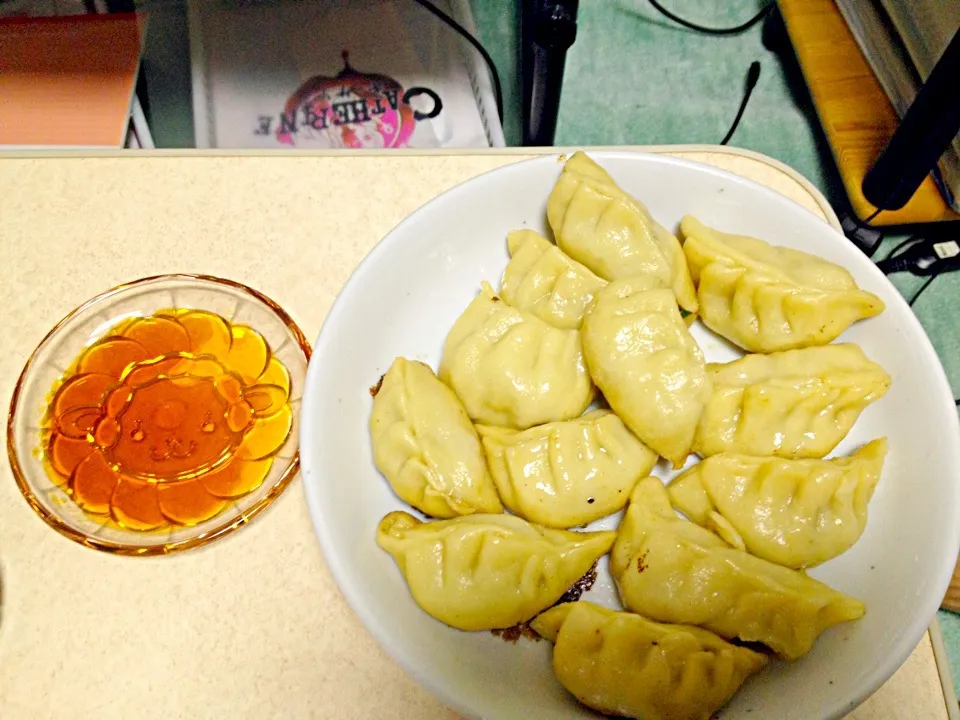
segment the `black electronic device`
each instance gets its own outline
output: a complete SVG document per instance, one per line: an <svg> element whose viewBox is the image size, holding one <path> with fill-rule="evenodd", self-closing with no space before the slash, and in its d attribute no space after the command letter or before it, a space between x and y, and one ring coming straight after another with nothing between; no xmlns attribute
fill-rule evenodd
<svg viewBox="0 0 960 720"><path fill-rule="evenodd" d="M526 146L549 146L553 144L556 128L567 52L576 39L578 0L521 0L521 51L522 143Z"/></svg>
<svg viewBox="0 0 960 720"><path fill-rule="evenodd" d="M862 185L864 196L877 210L898 210L907 203L960 130L960 95L957 84L960 77L960 30L958 30L922 87L885 148L865 175Z"/></svg>

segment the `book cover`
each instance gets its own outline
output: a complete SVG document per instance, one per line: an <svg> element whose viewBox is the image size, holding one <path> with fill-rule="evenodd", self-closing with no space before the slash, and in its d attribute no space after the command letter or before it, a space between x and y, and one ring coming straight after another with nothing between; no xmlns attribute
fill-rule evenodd
<svg viewBox="0 0 960 720"><path fill-rule="evenodd" d="M0 18L0 145L46 146L120 147L124 145L141 55L141 17L134 14L120 14L43 18Z"/></svg>

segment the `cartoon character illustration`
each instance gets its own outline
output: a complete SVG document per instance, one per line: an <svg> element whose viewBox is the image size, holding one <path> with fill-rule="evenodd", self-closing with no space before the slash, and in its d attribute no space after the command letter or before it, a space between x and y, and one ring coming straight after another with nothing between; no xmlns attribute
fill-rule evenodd
<svg viewBox="0 0 960 720"><path fill-rule="evenodd" d="M276 452L284 445L292 426L289 372L270 352L264 339L250 327L231 324L214 313L185 310L136 319L119 327L87 349L78 360L74 371L56 391L48 409L46 455L51 475L83 510L133 530L155 530L169 526L198 524L218 514L230 500L256 490L268 474Z"/></svg>

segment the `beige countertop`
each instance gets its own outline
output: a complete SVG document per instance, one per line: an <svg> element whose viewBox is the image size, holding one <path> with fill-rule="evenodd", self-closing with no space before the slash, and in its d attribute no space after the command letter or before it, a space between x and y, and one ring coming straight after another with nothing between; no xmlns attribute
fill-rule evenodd
<svg viewBox="0 0 960 720"><path fill-rule="evenodd" d="M248 526L203 548L164 557L127 559L88 549L59 536L28 508L5 463L0 470L0 718L337 718L449 718L453 715L407 677L373 641L339 594L313 534L299 477L278 501ZM312 156L150 155L0 158L0 313L5 331L0 364L0 400L7 404L24 362L49 328L80 303L110 287L143 276L172 272L215 274L249 284L281 303L313 341L335 296L359 261L396 223L431 197L468 178L527 156L516 152ZM947 718L944 692L929 634L907 662L881 690L850 716L857 719ZM708 162L761 181L836 222L821 196L777 164L718 148L671 148L671 152Z"/></svg>

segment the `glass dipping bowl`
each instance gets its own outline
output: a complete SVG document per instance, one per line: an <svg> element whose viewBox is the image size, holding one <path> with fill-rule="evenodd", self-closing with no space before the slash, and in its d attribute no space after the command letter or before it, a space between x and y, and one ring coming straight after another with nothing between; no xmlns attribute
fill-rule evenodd
<svg viewBox="0 0 960 720"><path fill-rule="evenodd" d="M283 309L259 292L236 282L208 276L166 275L137 280L105 292L75 309L51 330L29 358L13 392L7 428L8 454L15 479L28 503L54 530L88 547L123 555L159 555L203 545L244 525L276 499L295 476L299 466L299 407L311 348L300 329ZM275 359L286 368L290 387L282 411L290 416L290 430L280 446L268 456L274 459L263 473L240 492L234 487L214 492L216 515L194 522L163 513L165 525L154 529L136 530L124 524L110 496L108 511L93 512L81 508L73 498L73 474L69 482L52 469L49 444L53 431L49 429L48 412L58 382L77 365L77 358L119 325L172 309L206 311L227 320L229 329L242 325L257 331L269 348L262 375L266 378L268 366L279 372ZM161 478L156 495L163 484L164 497L175 497ZM215 368L210 355L195 355L202 361ZM235 334L225 339L231 349L238 343ZM91 434L87 441L102 455ZM146 487L142 477L131 486ZM107 407L108 390L99 405ZM216 471L204 471L206 477L212 477ZM258 459L260 469L268 463Z"/></svg>

